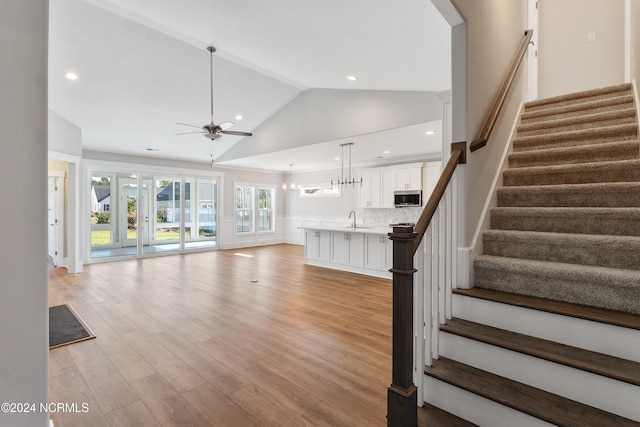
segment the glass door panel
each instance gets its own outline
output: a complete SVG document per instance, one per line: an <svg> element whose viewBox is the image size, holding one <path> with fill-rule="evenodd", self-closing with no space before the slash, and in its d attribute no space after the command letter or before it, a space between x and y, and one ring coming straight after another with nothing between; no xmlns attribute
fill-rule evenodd
<svg viewBox="0 0 640 427"><path fill-rule="evenodd" d="M185 185L190 189L189 194L189 199L185 202L191 214L187 216L185 209L185 227L189 234L185 236L185 248L215 247L217 236L216 224L217 184L217 180L205 179L186 178Z"/></svg>
<svg viewBox="0 0 640 427"><path fill-rule="evenodd" d="M181 213L180 192L180 177L152 176L145 176L143 181L151 183L149 198L151 202L150 214L148 219L149 237L149 245L143 247L143 253L163 251L179 251L180 233L180 217Z"/></svg>
<svg viewBox="0 0 640 427"><path fill-rule="evenodd" d="M114 204L111 200L117 200L117 197L112 197L112 193L117 191L114 181L114 174L102 173L97 173L91 177L90 196L90 245L92 258L110 256L110 249L114 248L116 244L114 233L116 223L112 221L111 212Z"/></svg>
<svg viewBox="0 0 640 427"><path fill-rule="evenodd" d="M119 201L119 211L120 239L122 247L137 247L138 215L138 192L137 179L129 177L118 177Z"/></svg>

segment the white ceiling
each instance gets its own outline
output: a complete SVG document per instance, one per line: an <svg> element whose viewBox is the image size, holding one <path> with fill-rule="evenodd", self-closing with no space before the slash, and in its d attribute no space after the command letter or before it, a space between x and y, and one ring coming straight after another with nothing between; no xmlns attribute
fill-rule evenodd
<svg viewBox="0 0 640 427"><path fill-rule="evenodd" d="M191 129L175 124L180 121L200 126L209 122L209 56L205 46L214 45L218 50L214 58L214 117L216 122L235 121L232 130L253 131L307 88L321 88L418 91L442 91L450 88L450 57L449 26L429 0L404 0L400 3L383 0L322 0L233 0L57 0L50 3L49 80L49 108L82 129L83 149L205 162L213 155L215 159L241 138L227 135L213 143L200 135L174 135ZM234 166L289 170L289 163L300 163L300 168L315 169L329 166L337 154L339 140L294 150L285 156L275 153L227 162ZM382 163L433 151L417 139L400 137ZM380 154L383 138L370 135L357 144L358 161L369 161ZM69 70L80 75L77 81L69 81L63 76ZM357 81L346 80L347 75L357 75ZM419 130L439 125L427 124ZM233 119L241 113L243 120ZM407 135L416 129L405 129Z"/></svg>

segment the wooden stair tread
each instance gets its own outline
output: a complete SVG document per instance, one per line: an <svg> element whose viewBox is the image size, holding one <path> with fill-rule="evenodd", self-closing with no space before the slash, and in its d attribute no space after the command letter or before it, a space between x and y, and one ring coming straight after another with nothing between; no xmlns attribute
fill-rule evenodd
<svg viewBox="0 0 640 427"><path fill-rule="evenodd" d="M425 374L455 386L532 416L559 426L574 427L615 425L620 426L639 426L639 423L539 389L445 358L441 357L429 367L425 367Z"/></svg>
<svg viewBox="0 0 640 427"><path fill-rule="evenodd" d="M476 425L430 404L426 403L420 408L418 408L418 427L430 427L434 426L441 427L477 427Z"/></svg>
<svg viewBox="0 0 640 427"><path fill-rule="evenodd" d="M452 319L445 325L441 325L441 330L475 340L560 364L607 377L635 385L640 385L640 363L635 362L539 338L529 336L473 322L461 319Z"/></svg>
<svg viewBox="0 0 640 427"><path fill-rule="evenodd" d="M624 312L604 309L527 296L479 288L473 288L469 289L457 289L452 292L457 294L531 309L603 323L640 330L640 316Z"/></svg>

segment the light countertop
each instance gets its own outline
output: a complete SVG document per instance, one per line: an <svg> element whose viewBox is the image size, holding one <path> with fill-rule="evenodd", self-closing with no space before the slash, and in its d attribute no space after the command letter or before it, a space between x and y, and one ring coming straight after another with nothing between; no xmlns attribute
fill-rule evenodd
<svg viewBox="0 0 640 427"><path fill-rule="evenodd" d="M384 226L379 226L359 225L355 228L349 225L342 225L333 224L329 225L325 225L303 226L298 228L303 229L325 231L332 231L371 234L386 235L393 231L392 227Z"/></svg>

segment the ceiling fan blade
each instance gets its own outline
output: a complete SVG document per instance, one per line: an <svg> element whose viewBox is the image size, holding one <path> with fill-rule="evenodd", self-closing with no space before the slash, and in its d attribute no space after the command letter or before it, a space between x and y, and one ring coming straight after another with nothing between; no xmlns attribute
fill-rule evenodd
<svg viewBox="0 0 640 427"><path fill-rule="evenodd" d="M193 132L187 132L177 133L174 135L178 135L193 134L203 134L208 132L201 131L199 132L195 131Z"/></svg>
<svg viewBox="0 0 640 427"><path fill-rule="evenodd" d="M222 130L217 133L232 135L241 136L252 136L252 133L247 132L233 131L227 131Z"/></svg>
<svg viewBox="0 0 640 427"><path fill-rule="evenodd" d="M176 124L192 127L200 129L202 129L202 127L200 126L193 125L185 123L177 122Z"/></svg>
<svg viewBox="0 0 640 427"><path fill-rule="evenodd" d="M218 127L222 130L226 130L234 126L234 123L229 121L227 121L219 124Z"/></svg>

